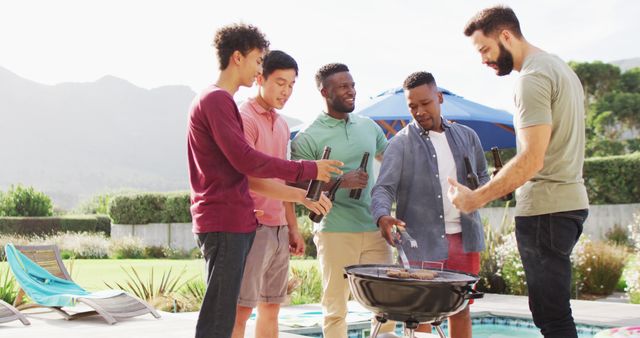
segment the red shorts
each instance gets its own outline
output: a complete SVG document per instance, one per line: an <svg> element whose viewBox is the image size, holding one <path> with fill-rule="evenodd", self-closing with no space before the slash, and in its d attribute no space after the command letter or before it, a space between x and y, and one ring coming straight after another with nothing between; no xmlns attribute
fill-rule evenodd
<svg viewBox="0 0 640 338"><path fill-rule="evenodd" d="M462 235L460 232L455 234L448 234L447 237L449 244L448 258L442 261L428 262L420 262L410 261L410 265L413 267L418 267L438 269L442 266L443 269L453 270L471 274L478 275L480 271L480 252L473 252L467 253L463 251ZM471 299L468 304L473 304L473 299Z"/></svg>

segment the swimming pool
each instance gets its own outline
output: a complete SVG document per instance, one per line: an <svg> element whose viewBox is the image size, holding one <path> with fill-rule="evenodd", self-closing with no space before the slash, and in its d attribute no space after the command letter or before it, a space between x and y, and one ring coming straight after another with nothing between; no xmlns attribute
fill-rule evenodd
<svg viewBox="0 0 640 338"><path fill-rule="evenodd" d="M506 317L488 316L484 317L473 318L473 338L538 338L542 336L532 321ZM366 323L358 323L360 324L350 325L348 335L349 338L364 338L370 336L370 326ZM579 338L591 338L598 332L607 328L594 326L579 325L577 326ZM288 331L310 337L322 338L321 328L311 331L307 329L302 332ZM399 323L396 334L401 335L402 329ZM446 331L447 327L446 323L443 323L442 328Z"/></svg>

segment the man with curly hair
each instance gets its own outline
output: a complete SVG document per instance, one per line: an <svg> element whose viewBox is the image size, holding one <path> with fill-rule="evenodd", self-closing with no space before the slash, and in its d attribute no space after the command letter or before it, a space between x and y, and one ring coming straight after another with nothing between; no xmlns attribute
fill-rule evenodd
<svg viewBox="0 0 640 338"><path fill-rule="evenodd" d="M481 56L483 63L495 70L497 76L504 76L515 70L520 73L514 92L517 154L487 185L472 191L452 180L453 189L449 192L453 202L463 213L476 210L490 201L505 195L518 188L516 196L516 237L525 272L529 298L529 306L535 323L545 337L578 337L570 305L571 279L571 253L581 234L588 214L588 198L582 175L585 144L585 126L584 93L579 78L563 60L529 43L523 36L518 19L510 7L497 6L482 10L469 21L464 30Z"/></svg>
<svg viewBox="0 0 640 338"><path fill-rule="evenodd" d="M230 337L233 329L239 290L247 255L252 244L258 224L252 200L249 191L247 175L260 178L278 178L288 181L311 179L329 180L331 173L342 173L337 167L342 164L338 161L288 161L263 154L250 146L244 136L242 118L232 97L241 86L250 87L262 70L262 61L269 44L264 35L254 26L242 24L234 24L218 29L214 41L221 72L215 84L205 89L192 103L189 117L187 142L189 171L191 190L191 210L194 235L205 259L207 286L196 327L196 338Z"/></svg>

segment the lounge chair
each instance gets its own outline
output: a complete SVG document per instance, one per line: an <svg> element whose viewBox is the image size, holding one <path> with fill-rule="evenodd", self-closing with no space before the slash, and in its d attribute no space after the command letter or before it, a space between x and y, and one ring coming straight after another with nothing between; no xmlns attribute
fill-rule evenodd
<svg viewBox="0 0 640 338"><path fill-rule="evenodd" d="M25 325L30 325L30 322L15 308L2 300L0 300L0 323L9 322L15 320L19 320Z"/></svg>
<svg viewBox="0 0 640 338"><path fill-rule="evenodd" d="M20 310L36 307L47 307L61 314L65 319L70 320L99 314L108 324L115 324L117 319L134 317L150 313L156 318L161 318L157 311L145 302L120 290L110 290L90 293L73 282L62 261L59 250L56 245L38 246L15 246L7 243L5 250L8 263L20 287L14 306ZM74 306L78 303L82 303L95 310L71 314L62 307ZM23 305L22 301L25 294L31 299L33 303Z"/></svg>

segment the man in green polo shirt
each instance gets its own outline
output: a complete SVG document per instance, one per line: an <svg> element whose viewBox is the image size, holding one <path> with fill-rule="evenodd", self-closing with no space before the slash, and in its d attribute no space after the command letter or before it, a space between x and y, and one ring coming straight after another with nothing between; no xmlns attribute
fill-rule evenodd
<svg viewBox="0 0 640 338"><path fill-rule="evenodd" d="M375 182L373 177L362 171L358 170L363 154L367 152L379 159L387 145L387 141L381 128L369 118L350 114L354 109L356 91L354 82L347 66L343 64L334 63L323 66L316 74L316 83L326 103L326 111L319 115L313 123L299 133L291 144L291 159L320 159L325 146L331 147L331 158L344 162L343 171L347 173L343 177L343 181L336 195L331 212L318 224L314 225L314 241L317 247L323 282L323 290L322 303L324 315L323 334L325 338L347 338L346 316L349 293L348 282L343 276L345 266L357 264L391 263L392 259L390 247L382 237L370 213L371 189ZM363 189L359 199L349 198L349 189ZM368 161L367 172L372 172L372 161ZM388 325L382 330L389 331Z"/></svg>

